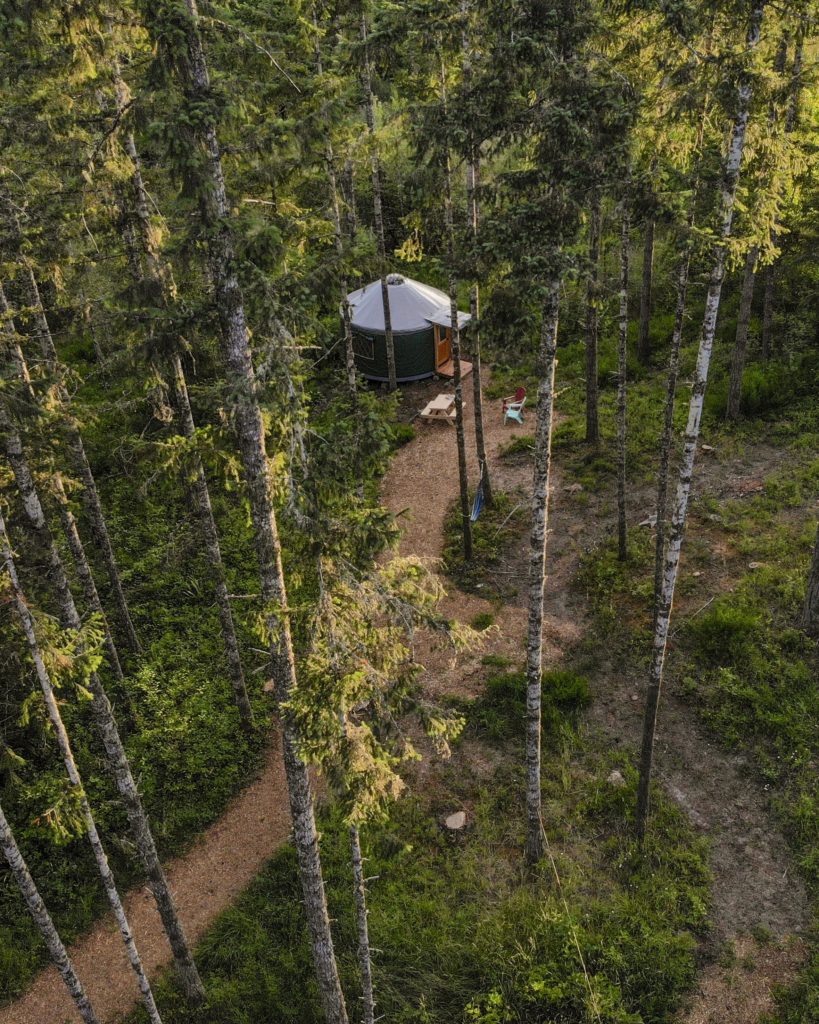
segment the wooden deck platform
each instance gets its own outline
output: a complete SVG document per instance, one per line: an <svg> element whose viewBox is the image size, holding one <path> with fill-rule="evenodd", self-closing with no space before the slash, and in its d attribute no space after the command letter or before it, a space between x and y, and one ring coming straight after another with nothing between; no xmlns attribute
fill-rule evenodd
<svg viewBox="0 0 819 1024"><path fill-rule="evenodd" d="M436 375L445 379L453 379L454 375L454 364L452 358L436 369ZM465 360L461 359L460 363L461 367L461 375L463 379L472 372L472 363Z"/></svg>

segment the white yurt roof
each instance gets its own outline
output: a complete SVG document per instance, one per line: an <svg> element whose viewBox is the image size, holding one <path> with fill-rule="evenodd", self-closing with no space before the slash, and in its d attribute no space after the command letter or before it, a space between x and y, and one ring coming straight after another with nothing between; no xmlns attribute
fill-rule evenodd
<svg viewBox="0 0 819 1024"><path fill-rule="evenodd" d="M393 332L409 332L427 329L430 323L450 327L450 300L445 292L424 283L396 274L392 274L387 277L392 328ZM352 325L361 330L369 330L383 333L385 329L380 278L364 287L350 293L347 298L352 308ZM458 311L459 327L470 321L470 314Z"/></svg>

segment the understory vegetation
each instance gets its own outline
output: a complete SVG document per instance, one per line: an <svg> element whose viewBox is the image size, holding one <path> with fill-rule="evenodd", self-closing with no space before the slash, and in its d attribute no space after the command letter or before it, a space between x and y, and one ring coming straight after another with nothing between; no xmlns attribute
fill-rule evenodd
<svg viewBox="0 0 819 1024"><path fill-rule="evenodd" d="M645 857L639 856L629 822L636 775L625 757L609 753L577 726L577 713L588 701L587 682L570 672L549 674L543 683L546 705L544 795L551 855L531 881L518 853L524 825L516 754L522 745L520 674L488 665L485 695L466 706L467 726L450 762L438 767L420 790L398 803L387 821L366 831L363 842L370 885L370 924L381 1013L400 1024L488 1024L551 1019L606 1024L645 1024L667 1020L695 976L698 944L708 929L707 844L693 835L680 812L662 797ZM171 985L162 987L160 1002L166 1024L242 1024L247 1020L272 1019L290 1024L314 1024L321 1019L311 975L294 853L289 847L276 856L231 910L221 916L199 947L198 958L207 979L210 1003L201 1016L191 1013ZM331 912L338 922L352 920L346 827L331 814L321 826ZM356 995L354 931L343 923L338 930L339 955L353 999ZM445 816L463 807L468 817L464 830L447 830Z"/></svg>

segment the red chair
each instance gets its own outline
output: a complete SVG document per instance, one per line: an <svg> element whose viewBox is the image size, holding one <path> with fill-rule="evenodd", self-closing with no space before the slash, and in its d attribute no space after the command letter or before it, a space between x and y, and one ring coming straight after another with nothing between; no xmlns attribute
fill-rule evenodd
<svg viewBox="0 0 819 1024"><path fill-rule="evenodd" d="M505 415L511 405L518 405L526 400L526 389L523 387L518 387L514 395L508 396L502 399L503 405L502 411L505 417Z"/></svg>

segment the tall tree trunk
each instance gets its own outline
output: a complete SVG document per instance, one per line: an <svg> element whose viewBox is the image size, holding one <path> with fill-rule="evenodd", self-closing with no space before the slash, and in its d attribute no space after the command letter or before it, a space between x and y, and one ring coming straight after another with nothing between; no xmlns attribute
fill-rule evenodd
<svg viewBox="0 0 819 1024"><path fill-rule="evenodd" d="M646 222L644 243L641 285L639 327L637 345L637 353L639 361L646 366L650 359L650 337L651 297L653 270L655 222L652 218Z"/></svg>
<svg viewBox="0 0 819 1024"><path fill-rule="evenodd" d="M544 597L550 490L551 453L560 281L556 278L550 282L544 309L537 363L538 382L529 565L529 600L527 644L526 757L526 801L527 827L525 855L528 864L533 865L542 857L544 850L544 828L542 818L541 779L541 706Z"/></svg>
<svg viewBox="0 0 819 1024"><path fill-rule="evenodd" d="M56 472L52 474L52 487L62 528L77 571L87 605L101 619L103 626L103 641L107 659L117 681L121 683L124 677L118 655L105 615L79 533L75 519L68 500L60 473Z"/></svg>
<svg viewBox="0 0 819 1024"><path fill-rule="evenodd" d="M200 456L194 452L190 487L200 526L212 578L234 700L242 727L248 735L253 732L254 724L253 713L246 686L232 612L218 532L213 512L205 470ZM195 437L195 428L182 361L177 351L171 357L174 380L174 390L184 436L191 440Z"/></svg>
<svg viewBox="0 0 819 1024"><path fill-rule="evenodd" d="M590 266L587 284L585 336L585 396L586 430L585 439L588 444L597 446L600 440L599 423L598 358L599 324L598 308L599 298L599 277L601 218L600 190L594 187L591 197L589 223L589 260Z"/></svg>
<svg viewBox="0 0 819 1024"><path fill-rule="evenodd" d="M70 411L70 398L61 383L58 387L58 394L64 413L64 424L69 449L83 488L83 500L96 548L100 553L109 577L120 620L132 651L138 655L142 649L130 613L92 470L84 446L80 431ZM59 380L60 370L59 358L55 347L35 276L29 264L24 262L24 275L31 305L34 311L37 332L44 359L51 373Z"/></svg>
<svg viewBox="0 0 819 1024"><path fill-rule="evenodd" d="M76 566L85 597L91 610L101 618L104 633L103 638L107 659L118 683L123 683L124 676L116 647L79 534L75 520L66 496L60 473L52 473L53 488L64 534ZM36 396L32 390L31 379L27 363L19 345L13 320L10 316L5 294L0 283L0 311L6 314L5 329L7 337L7 350L12 362L14 375L28 393L32 402L36 402ZM15 472L33 494L34 484L23 454L22 444L5 407L0 413L0 422L7 434L5 444L8 457L17 467ZM135 715L126 689L121 687L120 691L130 725L135 723Z"/></svg>
<svg viewBox="0 0 819 1024"><path fill-rule="evenodd" d="M97 1016L88 997L85 992L58 932L17 845L12 830L0 805L0 844L12 874L30 913L43 939L55 966L66 986L84 1024L100 1024Z"/></svg>
<svg viewBox="0 0 819 1024"><path fill-rule="evenodd" d="M341 178L341 188L344 199L345 213L344 221L348 238L351 242L355 240L357 232L357 219L355 189L355 168L352 158L346 158Z"/></svg>
<svg viewBox="0 0 819 1024"><path fill-rule="evenodd" d="M356 826L350 826L351 858L353 870L358 939L357 949L362 985L363 1007L363 1024L375 1024L375 1006L371 952L368 923L368 913L366 899L366 882L364 874L359 831Z"/></svg>
<svg viewBox="0 0 819 1024"><path fill-rule="evenodd" d="M442 154L444 185L444 219L450 268L449 277L450 323L456 420L456 439L458 462L460 501L464 555L469 562L473 557L473 544L470 511L464 424L460 348L460 330L457 303L457 287L453 269L455 265L455 237L452 201L450 153L447 138L444 139ZM440 68L441 96L444 115L446 120L446 97L445 66L442 58Z"/></svg>
<svg viewBox="0 0 819 1024"><path fill-rule="evenodd" d="M230 601L220 543L204 466L195 449L189 491L200 525L213 584L234 703L237 709L242 729L249 735L254 727L252 707L248 695ZM132 207L138 229L138 258L131 261L131 265L137 267L139 275L135 280L138 285L146 278L156 285L164 305L169 307L176 293L171 267L163 259L155 241L151 223L148 195L141 169L141 162L133 135L129 132L125 137L125 148L131 163ZM185 372L179 351L175 348L169 355L176 404L184 436L190 440L195 438L195 427ZM123 111L128 98L127 88L117 71L116 86L118 110Z"/></svg>
<svg viewBox="0 0 819 1024"><path fill-rule="evenodd" d="M692 202L688 225L688 233L677 270L675 319L668 365L667 384L657 483L657 506L654 584L654 608L655 624L662 592L663 569L665 553L666 517L669 470L673 440L673 427L677 381L679 374L680 352L685 319L687 292L692 246L692 231L694 224L694 202Z"/></svg>
<svg viewBox="0 0 819 1024"><path fill-rule="evenodd" d="M3 517L0 513L0 537L6 569L10 578L14 605L25 635L45 701L46 708L83 820L105 890L119 928L130 964L136 975L139 987L151 1024L161 1024L161 1019L135 942L88 802L59 709L37 640L33 620L19 583Z"/></svg>
<svg viewBox="0 0 819 1024"><path fill-rule="evenodd" d="M344 262L345 251L338 183L335 165L335 157L329 123L326 130L325 149L325 162L328 179L331 217L333 225L335 250L338 263L337 273L340 295L340 307L344 336L346 377L355 423L355 434L353 440L356 484L359 496L363 496L364 484L361 460L361 439L363 434L358 391L358 382L355 358L351 312L348 297L348 284ZM318 80L323 76L322 57L316 10L313 6L313 19L316 30L315 50Z"/></svg>
<svg viewBox="0 0 819 1024"><path fill-rule="evenodd" d="M132 835L147 876L173 955L186 998L194 1005L204 1000L204 990L158 855L148 819L143 806L117 726L110 702L97 672L91 672L89 684L94 698L91 705L106 754L106 760L126 810ZM10 421L5 407L0 404L0 429L3 433L6 453L12 468L27 518L41 550L47 554L50 579L56 593L61 621L64 627L76 631L81 628L81 621L63 564L47 522L19 436Z"/></svg>
<svg viewBox="0 0 819 1024"><path fill-rule="evenodd" d="M240 449L252 517L270 645L271 671L282 720L284 759L296 847L314 963L323 1010L328 1024L347 1024L347 1014L336 963L319 853L319 840L307 767L298 755L296 726L286 702L296 685L295 658L293 650L279 535L256 378L251 356L243 295L239 282L219 144L214 121L208 116L198 122L195 129L204 150L206 179L202 189L202 217L209 236L209 263L222 330L222 337L234 423ZM195 0L186 0L191 21L187 33L188 58L183 83L189 98L201 102L210 99L210 80L198 28L198 15Z"/></svg>
<svg viewBox="0 0 819 1024"><path fill-rule="evenodd" d="M637 833L640 838L644 837L648 813L656 722L671 615L705 393L725 270L727 243L731 233L736 191L749 117L752 88L750 75L743 70L739 81L737 111L726 160L720 203L719 237L715 246L691 397L682 459L665 561L660 599L656 612L652 657L647 692L640 763L636 820ZM750 7L750 22L747 39L748 56L758 44L765 0L752 0Z"/></svg>
<svg viewBox="0 0 819 1024"><path fill-rule="evenodd" d="M763 311L761 333L761 357L766 362L770 359L775 299L776 273L775 264L771 264L765 267L764 276Z"/></svg>
<svg viewBox="0 0 819 1024"><path fill-rule="evenodd" d="M486 450L483 418L481 331L480 326L480 298L478 281L474 280L470 289L470 346L473 366L472 373L476 452L483 479L483 493L486 506L492 507L493 496ZM478 192L480 181L480 144L472 135L469 140L469 153L466 170L467 216L473 244L477 249L479 233L479 203ZM468 0L462 0L461 9L464 22L462 37L462 49L464 53L463 75L467 89L472 80L472 58L468 26Z"/></svg>
<svg viewBox="0 0 819 1024"><path fill-rule="evenodd" d="M768 361L771 354L776 292L779 268L778 260L765 266L764 277L763 310L761 340L761 352L763 360ZM802 68L804 37L807 17L803 15L797 32L789 98L786 111L785 130L788 134L794 130L798 123L800 98L802 86ZM787 38L784 34L775 58L774 71L780 74L784 72L787 55ZM779 239L779 234L775 227L771 230L771 244L777 246ZM772 124L776 117L776 108L772 105L769 119Z"/></svg>
<svg viewBox="0 0 819 1024"><path fill-rule="evenodd" d="M748 251L745 261L735 340L730 371L729 388L726 413L729 420L736 420L740 413L743 374L745 365L749 329L752 307L758 246L754 245Z"/></svg>
<svg viewBox="0 0 819 1024"><path fill-rule="evenodd" d="M630 214L626 199L623 203L621 227L618 354L617 427L617 463L618 559L625 562L628 554L627 543L626 495L627 377L629 257L630 233Z"/></svg>
<svg viewBox="0 0 819 1024"><path fill-rule="evenodd" d="M385 327L385 338L387 361L389 391L397 390L397 380L394 343L387 276L386 248L383 215L380 163L375 134L375 117L370 64L367 44L368 32L366 16L362 11L360 26L360 33L363 49L362 72L362 82L364 89L366 120L371 151L371 166L374 218L378 251L379 267Z"/></svg>
<svg viewBox="0 0 819 1024"><path fill-rule="evenodd" d="M482 380L482 364L479 284L475 280L470 289L470 334L472 362L472 374L476 451L483 478L483 493L486 506L491 507L493 500L491 477L487 458L483 419ZM470 226L474 241L477 245L479 221L479 210L477 192L479 181L480 165L478 149L473 144L470 160L467 167L467 198Z"/></svg>
<svg viewBox="0 0 819 1024"><path fill-rule="evenodd" d="M806 594L800 621L800 627L811 636L819 636L819 527L817 533L810 570L808 576Z"/></svg>

